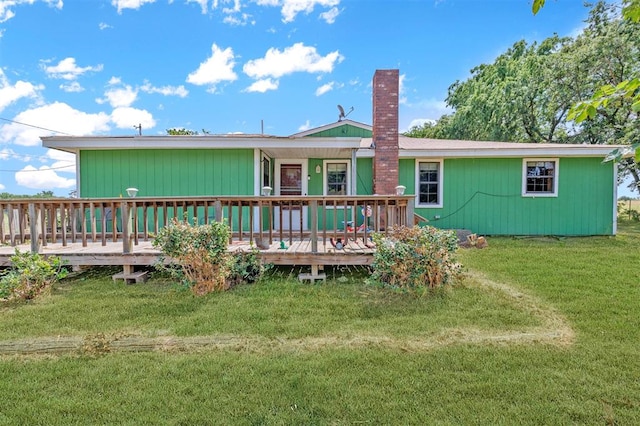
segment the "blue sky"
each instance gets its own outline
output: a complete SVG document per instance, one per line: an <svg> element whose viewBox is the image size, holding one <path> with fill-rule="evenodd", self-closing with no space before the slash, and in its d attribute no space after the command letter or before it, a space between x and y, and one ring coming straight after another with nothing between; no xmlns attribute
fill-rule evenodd
<svg viewBox="0 0 640 426"><path fill-rule="evenodd" d="M371 124L371 80L375 69L399 68L401 76L400 130L406 130L413 124L440 117L446 110L444 102L450 83L467 78L472 67L492 61L518 40L537 41L553 35L576 35L589 13L580 0L551 0L537 16L531 14L531 0L73 0L0 0L0 190L24 195L52 189L57 195L66 195L75 188L74 156L42 148L39 137L57 134L90 135L134 134L139 123L145 135L165 134L168 128L181 127L214 133L259 133L263 121L265 134L286 135L337 121L339 104L354 109L348 118Z"/></svg>

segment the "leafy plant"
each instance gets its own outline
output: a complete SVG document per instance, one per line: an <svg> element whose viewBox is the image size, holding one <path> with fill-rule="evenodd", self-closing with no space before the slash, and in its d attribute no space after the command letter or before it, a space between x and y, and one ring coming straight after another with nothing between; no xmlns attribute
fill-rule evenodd
<svg viewBox="0 0 640 426"><path fill-rule="evenodd" d="M249 283L253 283L260 280L271 265L264 265L259 257L259 250L254 248L250 251L237 251L233 253L233 262L230 275L227 280L231 286L244 282Z"/></svg>
<svg viewBox="0 0 640 426"><path fill-rule="evenodd" d="M9 301L16 300L29 300L34 298L41 293L49 291L53 283L67 276L67 272L60 257L52 256L46 258L38 253L22 252L16 248L15 253L11 258L12 266L9 270L0 277L0 299Z"/></svg>
<svg viewBox="0 0 640 426"><path fill-rule="evenodd" d="M430 226L423 227L394 227L389 236L378 233L373 234L372 238L376 245L376 251L374 255L372 281L416 295L423 295L430 289L435 289L454 282L460 276L461 266L456 260L455 255L457 248L457 237L454 231L441 230Z"/></svg>
<svg viewBox="0 0 640 426"><path fill-rule="evenodd" d="M220 222L215 222L205 225L195 226L186 221L181 221L174 219L173 223L160 230L153 242L154 247L160 248L163 254L179 265L179 273L184 281L196 295L203 295L215 291L222 291L228 289L230 285L227 280L233 265L232 255L227 251L227 246L231 232L227 224Z"/></svg>

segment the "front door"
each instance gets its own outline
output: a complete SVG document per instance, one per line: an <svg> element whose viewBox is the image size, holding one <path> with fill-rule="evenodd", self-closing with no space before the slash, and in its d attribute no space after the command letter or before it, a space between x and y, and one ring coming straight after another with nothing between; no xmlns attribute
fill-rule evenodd
<svg viewBox="0 0 640 426"><path fill-rule="evenodd" d="M307 181L306 160L276 160L275 167L275 196L298 196L307 195ZM274 212L274 225L276 229L291 230L296 230L307 229L306 217L307 209L296 205L292 206L284 206L280 209L276 208Z"/></svg>

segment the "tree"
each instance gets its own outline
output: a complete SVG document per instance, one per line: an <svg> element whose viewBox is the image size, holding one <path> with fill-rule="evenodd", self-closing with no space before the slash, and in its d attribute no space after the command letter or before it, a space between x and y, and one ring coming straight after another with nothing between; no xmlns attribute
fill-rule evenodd
<svg viewBox="0 0 640 426"><path fill-rule="evenodd" d="M640 80L637 67L630 78L622 80L614 84L606 84L597 89L589 99L578 102L571 109L568 116L569 120L575 120L577 124L595 120L598 115L605 115L602 111L611 106L628 110L631 116L637 120L637 115L640 110ZM627 148L614 150L607 160L620 161L629 154L635 153L634 160L626 160L626 168L636 169L634 176L638 189L640 182L637 175L637 164L640 160L640 142L631 142ZM622 16L625 21L636 24L640 22L640 0L623 0L622 7ZM535 15L545 5L545 0L533 0L532 11ZM633 141L638 140L638 134L633 134Z"/></svg>
<svg viewBox="0 0 640 426"><path fill-rule="evenodd" d="M198 132L193 130L182 128L172 128L166 130L167 134L173 136L185 136L198 135Z"/></svg>
<svg viewBox="0 0 640 426"><path fill-rule="evenodd" d="M551 37L539 43L517 42L491 64L482 64L471 70L471 75L466 81L457 81L450 86L446 102L455 112L433 124L406 133L412 136L443 137L449 139L459 139L558 143L617 144L629 145L629 150L637 148L640 137L640 123L638 119L640 82L637 76L640 69L640 23L621 18L615 6L600 1L591 9L586 28L575 38ZM621 161L622 177L630 174L640 189L640 170L635 160L622 158L625 150L613 154ZM590 97L590 101L580 102Z"/></svg>

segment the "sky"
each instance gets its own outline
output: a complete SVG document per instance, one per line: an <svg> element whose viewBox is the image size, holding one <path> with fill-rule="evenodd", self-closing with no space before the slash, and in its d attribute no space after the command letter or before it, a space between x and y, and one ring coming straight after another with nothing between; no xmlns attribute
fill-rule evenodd
<svg viewBox="0 0 640 426"><path fill-rule="evenodd" d="M335 122L339 113L336 105L342 105L352 120L372 124L371 81L376 69L400 69L400 131L448 112L445 101L450 84L468 78L473 67L490 62L519 40L540 41L554 34L573 36L579 33L589 12L581 0L550 0L537 16L531 13L531 0L27 0L0 0L0 193L33 194L46 190L65 197L76 188L74 156L42 147L40 136L62 135L163 135L170 128L183 128L215 134L238 133L263 133L282 136Z"/></svg>

